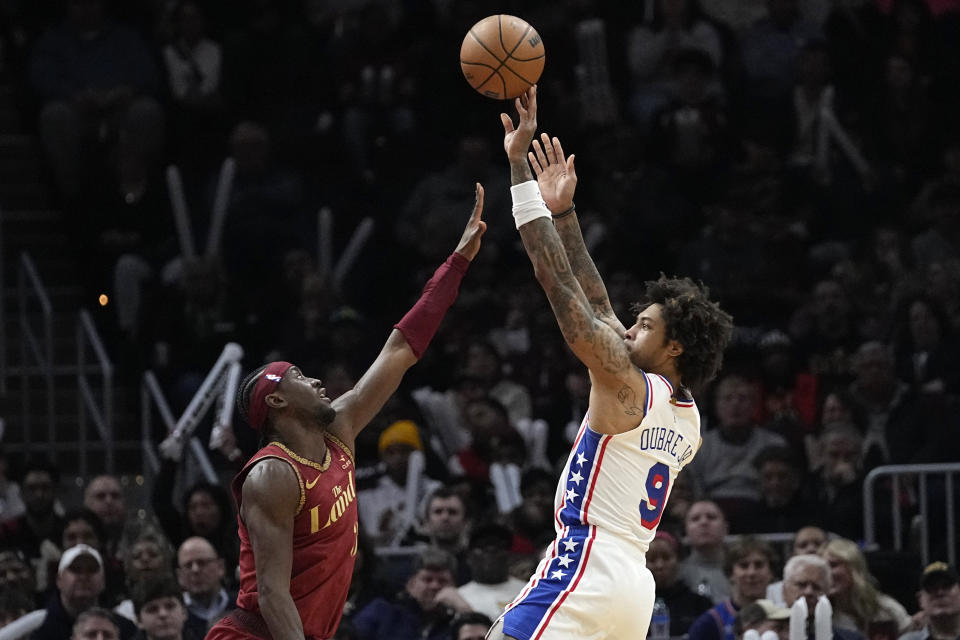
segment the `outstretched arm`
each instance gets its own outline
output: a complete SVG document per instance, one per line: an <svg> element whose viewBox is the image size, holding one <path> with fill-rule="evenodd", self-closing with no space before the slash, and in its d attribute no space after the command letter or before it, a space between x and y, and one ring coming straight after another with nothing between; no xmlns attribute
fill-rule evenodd
<svg viewBox="0 0 960 640"><path fill-rule="evenodd" d="M584 242L573 199L577 178L573 154L565 158L559 138L543 133L540 141L533 140L534 151L528 152L528 158L536 176L543 200L552 213L554 222L572 269L596 316L610 327L621 337L625 334L626 329L614 312L605 286Z"/></svg>
<svg viewBox="0 0 960 640"><path fill-rule="evenodd" d="M592 376L611 379L629 369L631 365L622 337L597 318L572 269L562 242L552 221L550 212L544 204L527 161L527 152L536 129L536 86L515 101L520 118L517 129L508 114L500 114L505 131L504 146L510 163L512 188L514 199L514 217L526 251L533 265L536 278L546 293L565 340L577 356L590 369Z"/></svg>
<svg viewBox="0 0 960 640"><path fill-rule="evenodd" d="M405 372L420 359L448 309L456 299L461 281L470 263L478 252L486 224L482 219L484 195L483 187L477 183L475 205L455 252L437 270L427 283L419 300L395 327L377 358L352 389L335 400L333 406L338 415L329 429L352 448L354 438L380 410L399 385Z"/></svg>

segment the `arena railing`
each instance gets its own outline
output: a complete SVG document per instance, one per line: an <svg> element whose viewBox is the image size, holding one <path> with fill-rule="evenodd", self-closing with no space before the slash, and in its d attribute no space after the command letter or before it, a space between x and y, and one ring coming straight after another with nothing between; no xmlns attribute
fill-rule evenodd
<svg viewBox="0 0 960 640"><path fill-rule="evenodd" d="M960 463L951 463L896 465L888 465L875 468L867 474L863 486L864 516L864 544L868 551L877 547L876 486L880 479L889 478L891 482L891 503L893 543L896 551L904 550L903 515L900 502L901 490L906 479L916 478L919 509L917 525L919 529L919 549L924 567L930 562L930 499L928 491L930 477L942 477L944 482L944 503L946 546L949 564L956 566L956 529L953 475L960 472Z"/></svg>
<svg viewBox="0 0 960 640"><path fill-rule="evenodd" d="M27 252L22 252L18 265L18 319L20 338L20 348L21 398L23 441L26 448L30 448L32 433L30 426L30 404L31 390L29 386L32 373L42 376L46 394L46 411L48 442L51 446L56 442L55 423L53 360L53 310L48 293L32 259ZM38 307L32 311L30 301L35 301ZM40 336L35 330L39 324ZM36 315L41 322L36 323Z"/></svg>
<svg viewBox="0 0 960 640"><path fill-rule="evenodd" d="M108 473L114 473L114 444L113 421L114 417L113 396L113 366L109 358L89 312L85 309L80 309L76 331L77 356L79 473L82 478L88 478L87 418L91 419L103 445L104 457L104 470ZM96 366L93 370L100 374L100 388L102 396L99 405L95 395L93 385L88 377L87 364L88 347L96 360Z"/></svg>

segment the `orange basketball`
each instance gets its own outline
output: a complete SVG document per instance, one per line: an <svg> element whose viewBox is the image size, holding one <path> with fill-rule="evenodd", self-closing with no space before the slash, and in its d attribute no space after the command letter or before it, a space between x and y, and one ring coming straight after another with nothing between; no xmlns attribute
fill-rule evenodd
<svg viewBox="0 0 960 640"><path fill-rule="evenodd" d="M462 71L469 84L481 94L494 99L509 99L517 97L538 80L543 70L545 59L545 51L541 38L535 29L523 19L513 16L500 14L490 16L476 23L465 36L460 50L460 62Z"/></svg>

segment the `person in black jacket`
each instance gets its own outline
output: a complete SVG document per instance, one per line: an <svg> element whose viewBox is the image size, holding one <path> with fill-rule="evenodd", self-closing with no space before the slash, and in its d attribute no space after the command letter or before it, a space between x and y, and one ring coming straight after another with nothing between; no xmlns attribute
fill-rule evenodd
<svg viewBox="0 0 960 640"><path fill-rule="evenodd" d="M154 484L152 495L152 508L170 543L177 549L189 537L197 536L205 538L217 549L224 561L226 582L229 587L234 586L239 554L235 517L231 498L224 487L200 480L185 491L179 510L173 500L170 487L174 486L177 464L174 460L164 459Z"/></svg>
<svg viewBox="0 0 960 640"><path fill-rule="evenodd" d="M647 566L653 575L656 583L656 597L663 598L667 605L670 617L670 635L676 637L685 635L694 621L703 613L713 606L713 602L708 598L693 592L684 582L679 579L678 564L680 545L674 536L664 531L658 531L646 554Z"/></svg>

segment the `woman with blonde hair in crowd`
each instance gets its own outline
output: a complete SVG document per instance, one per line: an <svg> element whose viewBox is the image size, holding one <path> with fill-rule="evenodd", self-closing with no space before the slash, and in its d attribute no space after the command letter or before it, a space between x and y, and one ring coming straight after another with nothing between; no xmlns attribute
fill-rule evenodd
<svg viewBox="0 0 960 640"><path fill-rule="evenodd" d="M855 543L846 539L839 538L828 541L820 550L820 555L828 562L831 572L832 584L829 595L833 609L833 625L842 629L856 630L871 638L878 634L896 638L910 626L911 619L904 607L892 597L878 590L876 580L869 572L864 554Z"/></svg>

